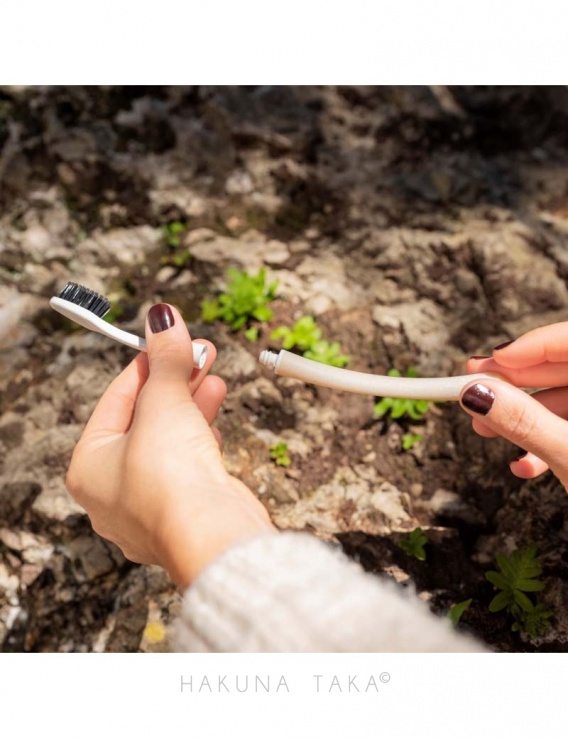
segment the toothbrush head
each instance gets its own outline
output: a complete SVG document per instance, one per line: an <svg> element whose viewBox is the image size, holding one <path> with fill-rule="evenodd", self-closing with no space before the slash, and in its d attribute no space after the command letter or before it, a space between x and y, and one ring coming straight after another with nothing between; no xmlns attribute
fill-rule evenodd
<svg viewBox="0 0 568 738"><path fill-rule="evenodd" d="M105 297L88 288L73 282L68 282L58 295L59 298L78 306L86 309L99 318L103 318L110 310L111 304Z"/></svg>
<svg viewBox="0 0 568 738"><path fill-rule="evenodd" d="M68 282L58 295L50 298L50 306L59 313L89 330L97 332L134 349L141 351L147 351L146 339L121 329L103 320L104 316L110 311L111 302L101 295L83 286L73 282ZM193 360L195 368L202 369L205 365L208 352L208 344L193 342Z"/></svg>

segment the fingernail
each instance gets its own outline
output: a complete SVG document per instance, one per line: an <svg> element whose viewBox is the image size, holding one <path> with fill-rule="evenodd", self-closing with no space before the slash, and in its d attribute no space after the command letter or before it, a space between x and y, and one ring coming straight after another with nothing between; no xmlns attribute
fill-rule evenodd
<svg viewBox="0 0 568 738"><path fill-rule="evenodd" d="M149 324L153 334L164 331L172 327L175 323L175 319L170 307L166 304L156 304L151 307L148 314Z"/></svg>
<svg viewBox="0 0 568 738"><path fill-rule="evenodd" d="M462 405L473 412L478 414L485 415L489 412L493 404L495 397L494 393L491 390L480 384L475 384L466 390L461 399Z"/></svg>
<svg viewBox="0 0 568 738"><path fill-rule="evenodd" d="M513 343L513 340L511 340L500 344L493 349L494 351L503 349Z"/></svg>
<svg viewBox="0 0 568 738"><path fill-rule="evenodd" d="M479 360L491 358L489 356L481 355L475 355L470 357L472 359Z"/></svg>

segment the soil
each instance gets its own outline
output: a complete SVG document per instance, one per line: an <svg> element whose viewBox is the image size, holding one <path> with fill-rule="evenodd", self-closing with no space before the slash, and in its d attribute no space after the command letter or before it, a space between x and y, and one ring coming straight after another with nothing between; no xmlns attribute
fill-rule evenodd
<svg viewBox="0 0 568 738"><path fill-rule="evenodd" d="M72 325L49 308L48 301L69 279L93 288L114 301L117 325L140 332L148 306L163 299L181 307L193 335L212 339L220 351L215 371L226 380L230 393L218 420L229 469L255 490L280 528L306 530L337 544L369 570L411 586L442 616L456 602L473 598L459 625L499 651L568 651L568 496L549 472L533 482L514 479L507 464L519 451L503 440L486 440L474 435L468 418L455 403L433 404L422 422L373 418L374 398L348 395L272 376L257 363L260 350L278 347L270 332L307 314L314 315L327 340L339 342L353 369L378 373L415 366L421 376L463 373L465 360L536 326L568 319L568 90L561 88L180 87L0 88L0 648L4 651L152 651L170 648L169 627L179 611L179 596L160 568L134 565L92 532L87 518L65 491L64 476L72 450L96 401L112 377L131 359L132 351ZM513 631L508 617L487 610L495 591L485 577L497 555L534 544L539 548L546 587L540 598L555 613L549 630L538 639ZM221 323L203 324L199 302L222 291L228 265L254 273L263 266L279 284L273 317L255 344ZM425 562L407 556L397 543L419 525L428 537ZM279 441L287 442L292 465L280 468L269 457L270 446ZM162 227L177 220L187 225L179 247L168 246ZM423 437L410 451L403 451L400 438L409 431ZM172 258L181 250L189 256L182 263Z"/></svg>

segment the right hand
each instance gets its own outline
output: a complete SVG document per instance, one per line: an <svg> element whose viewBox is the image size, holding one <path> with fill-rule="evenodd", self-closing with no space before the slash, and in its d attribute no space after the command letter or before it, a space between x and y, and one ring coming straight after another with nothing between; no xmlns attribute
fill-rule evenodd
<svg viewBox="0 0 568 738"><path fill-rule="evenodd" d="M153 305L145 327L149 354L141 354L114 380L97 405L74 452L67 477L67 488L88 513L95 531L119 546L127 558L140 563L158 563L168 570L175 583L185 588L217 556L241 540L274 530L265 509L248 488L225 471L219 447L220 437L212 426L226 392L224 381L207 374L215 357L215 347L209 343L207 365L200 371L193 371L192 342L179 311L167 305Z"/></svg>
<svg viewBox="0 0 568 738"><path fill-rule="evenodd" d="M473 430L487 438L502 436L524 449L527 453L512 461L510 465L512 473L521 478L533 478L550 469L568 490L568 321L534 329L508 344L494 350L491 357L470 359L467 364L468 373L491 372L501 374L510 384L497 380L488 380L468 385L460 397L462 406L473 418ZM546 388L530 395L518 388Z"/></svg>

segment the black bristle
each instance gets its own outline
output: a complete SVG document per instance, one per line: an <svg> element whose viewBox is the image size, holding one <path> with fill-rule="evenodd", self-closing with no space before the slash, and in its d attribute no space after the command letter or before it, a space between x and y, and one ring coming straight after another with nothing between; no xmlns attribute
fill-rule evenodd
<svg viewBox="0 0 568 738"><path fill-rule="evenodd" d="M65 300L87 309L98 317L103 318L110 309L111 303L103 296L83 286L73 282L68 282L58 295L58 297Z"/></svg>

